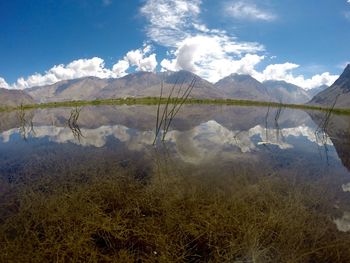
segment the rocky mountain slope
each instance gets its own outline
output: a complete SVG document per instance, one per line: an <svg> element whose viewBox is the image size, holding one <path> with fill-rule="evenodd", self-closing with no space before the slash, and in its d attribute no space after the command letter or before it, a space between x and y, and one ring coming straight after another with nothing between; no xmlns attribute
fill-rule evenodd
<svg viewBox="0 0 350 263"><path fill-rule="evenodd" d="M305 90L298 86L288 83L284 81L275 81L271 80L269 81L265 81L263 84L269 93L271 98L275 101L285 103L300 104L308 102L311 98L307 93Z"/></svg>
<svg viewBox="0 0 350 263"><path fill-rule="evenodd" d="M328 88L330 87L326 85L321 85L323 86L316 87L312 89L310 89L306 91L308 95L312 98L319 93L323 91Z"/></svg>
<svg viewBox="0 0 350 263"><path fill-rule="evenodd" d="M32 97L25 92L26 91L14 90L9 90L4 88L0 88L0 108L3 107L11 107L18 106L22 104L31 104L35 103Z"/></svg>
<svg viewBox="0 0 350 263"><path fill-rule="evenodd" d="M306 92L306 91L299 87L289 83L282 81L267 81L263 83L258 81L249 75L232 74L216 83L215 86L222 90L226 93L228 97L238 99L243 99L263 101L268 101L288 103L304 103L310 100L311 98Z"/></svg>
<svg viewBox="0 0 350 263"><path fill-rule="evenodd" d="M271 99L270 95L265 87L260 82L248 75L231 74L231 75L222 79L215 84L216 87L225 92L226 96L230 98L249 100L266 101L270 101Z"/></svg>
<svg viewBox="0 0 350 263"><path fill-rule="evenodd" d="M332 106L336 101L335 107L340 108L350 108L350 63L345 69L341 76L336 81L333 85L316 95L308 104L314 105L318 105L328 107Z"/></svg>

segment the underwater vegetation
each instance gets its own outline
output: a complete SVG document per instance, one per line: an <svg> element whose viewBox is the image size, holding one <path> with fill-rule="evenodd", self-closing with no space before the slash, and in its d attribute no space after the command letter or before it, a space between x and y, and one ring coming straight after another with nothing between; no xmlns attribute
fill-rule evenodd
<svg viewBox="0 0 350 263"><path fill-rule="evenodd" d="M249 171L224 175L211 169L204 169L183 174L174 172L176 167L165 167L166 153L160 153L158 164L147 177L135 176L136 170L123 164L114 173L106 174L101 172L89 173L82 173L77 169L74 173L52 176L43 174L39 176L24 178L11 183L2 179L2 190L0 194L0 262L216 262L350 262L350 233L338 232L329 212L333 209L331 187L327 189L317 184L306 184L294 176L253 176Z"/></svg>

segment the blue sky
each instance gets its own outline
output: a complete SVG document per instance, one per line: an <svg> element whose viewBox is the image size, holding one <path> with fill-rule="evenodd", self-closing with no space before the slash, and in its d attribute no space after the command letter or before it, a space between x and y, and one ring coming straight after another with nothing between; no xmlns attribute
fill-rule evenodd
<svg viewBox="0 0 350 263"><path fill-rule="evenodd" d="M213 82L232 73L250 74L261 81L272 79L284 80L301 86L306 89L333 82L350 59L350 2L346 0L268 0L264 1L252 0L130 0L126 1L114 0L45 0L0 1L0 86L11 88L22 88L53 83L60 80L86 76L111 77L120 77L133 71L189 70Z"/></svg>

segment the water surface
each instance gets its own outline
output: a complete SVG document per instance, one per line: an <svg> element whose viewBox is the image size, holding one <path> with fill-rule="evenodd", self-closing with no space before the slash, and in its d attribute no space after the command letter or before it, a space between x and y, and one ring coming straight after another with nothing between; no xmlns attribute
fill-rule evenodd
<svg viewBox="0 0 350 263"><path fill-rule="evenodd" d="M350 153L350 116L332 115L325 125L325 112L307 112L299 110L258 107L215 106L205 105L186 105L181 110L172 123L163 143L159 137L154 145L157 106L91 106L82 108L77 123L77 129L73 129L69 124L72 108L41 109L23 112L0 113L0 174L2 179L10 183L20 182L22 178L34 178L41 175L56 176L63 174L116 174L120 168L132 170L135 178L145 180L157 174L161 166L170 176L180 174L185 176L196 175L204 178L221 176L222 180L233 174L264 176L277 175L283 177L292 177L309 185L318 184L336 194L331 199L336 210L328 212L339 230L344 232L350 230L349 208L350 192Z"/></svg>

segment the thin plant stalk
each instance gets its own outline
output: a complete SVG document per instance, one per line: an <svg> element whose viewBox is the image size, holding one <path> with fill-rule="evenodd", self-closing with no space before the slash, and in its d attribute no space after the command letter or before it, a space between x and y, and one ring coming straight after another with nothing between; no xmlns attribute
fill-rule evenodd
<svg viewBox="0 0 350 263"><path fill-rule="evenodd" d="M162 81L161 88L161 94L158 105L157 114L156 132L155 137L153 144L154 145L161 130L163 123L165 123L164 126L166 126L166 123L168 115L167 111L168 109L169 104L171 100L171 97L177 84L178 80L176 80L167 99L166 104L161 118L159 118L159 111L162 98L163 83Z"/></svg>
<svg viewBox="0 0 350 263"><path fill-rule="evenodd" d="M178 83L178 80L175 81L174 85L173 85L166 101L164 109L161 118L160 115L160 107L163 95L163 81L161 87L161 93L159 98L157 110L156 131L154 140L152 145L155 145L157 139L162 127L163 127L163 132L162 141L164 141L167 133L174 118L188 98L194 87L196 82L196 78L194 78L181 96L180 96L185 79L181 84L177 92L174 101L172 97ZM170 107L170 105L172 102L174 106Z"/></svg>
<svg viewBox="0 0 350 263"><path fill-rule="evenodd" d="M166 126L164 131L162 140L164 141L165 139L165 137L169 129L170 125L174 118L177 114L181 108L188 98L192 90L195 85L196 81L195 77L191 82L189 86L186 90L181 98L180 102L179 104L175 104L175 106L171 112L170 113L170 118L167 126Z"/></svg>

